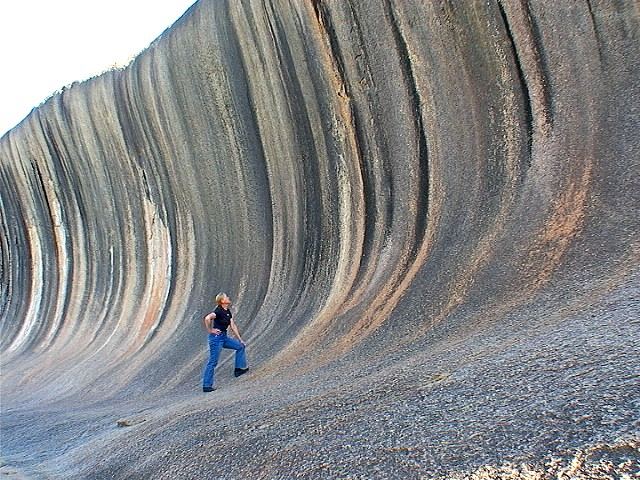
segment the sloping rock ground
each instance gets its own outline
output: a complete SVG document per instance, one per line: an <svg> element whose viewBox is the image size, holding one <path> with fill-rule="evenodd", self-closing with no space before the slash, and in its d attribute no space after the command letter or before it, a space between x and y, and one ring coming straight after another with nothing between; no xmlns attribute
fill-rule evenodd
<svg viewBox="0 0 640 480"><path fill-rule="evenodd" d="M639 280L640 12L635 2L436 1L200 1L127 67L66 88L50 98L0 140L2 423L2 475L41 478L542 478L577 479L634 478L640 475L640 284ZM199 377L207 354L201 320L220 289L233 296L236 319L249 345L251 374L234 380L228 355L218 370L218 391L202 394Z"/></svg>

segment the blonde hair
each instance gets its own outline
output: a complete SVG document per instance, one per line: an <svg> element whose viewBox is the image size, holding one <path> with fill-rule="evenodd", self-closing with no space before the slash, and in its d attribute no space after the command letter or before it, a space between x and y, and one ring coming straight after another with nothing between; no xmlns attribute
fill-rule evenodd
<svg viewBox="0 0 640 480"><path fill-rule="evenodd" d="M228 297L226 293L222 292L221 292L217 294L215 298L215 301L217 305L220 305L222 300L226 297Z"/></svg>

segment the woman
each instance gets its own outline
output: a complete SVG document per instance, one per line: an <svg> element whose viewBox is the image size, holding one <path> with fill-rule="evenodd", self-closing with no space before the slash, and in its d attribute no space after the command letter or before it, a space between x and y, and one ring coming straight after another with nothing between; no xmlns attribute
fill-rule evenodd
<svg viewBox="0 0 640 480"><path fill-rule="evenodd" d="M217 305L216 309L204 317L204 323L208 333L208 339L210 355L203 374L203 392L210 392L215 390L214 383L214 372L222 348L232 349L236 351L235 360L235 368L234 375L238 377L248 371L245 349L245 344L241 337L236 325L232 318L232 314L229 309L231 302L228 296L224 293L219 293L215 298ZM236 339L227 336L227 329L230 328Z"/></svg>

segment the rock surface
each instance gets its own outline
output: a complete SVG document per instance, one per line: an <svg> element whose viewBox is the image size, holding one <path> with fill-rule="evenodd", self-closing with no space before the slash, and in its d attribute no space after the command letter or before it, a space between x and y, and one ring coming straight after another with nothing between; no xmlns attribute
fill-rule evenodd
<svg viewBox="0 0 640 480"><path fill-rule="evenodd" d="M11 471L36 478L352 478L632 478L640 473L640 11L636 2L538 1L439 2L374 0L200 0L127 67L71 86L51 97L0 140L0 318L2 362L2 455ZM202 394L200 376L207 353L201 319L220 290L234 298L235 317L247 341L252 370L235 380L229 355L218 368L218 391Z"/></svg>

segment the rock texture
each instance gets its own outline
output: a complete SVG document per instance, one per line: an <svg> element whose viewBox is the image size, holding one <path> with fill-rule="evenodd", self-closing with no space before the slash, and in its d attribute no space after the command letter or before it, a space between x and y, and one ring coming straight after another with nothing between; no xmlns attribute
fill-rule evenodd
<svg viewBox="0 0 640 480"><path fill-rule="evenodd" d="M403 0L201 0L127 67L71 86L51 97L0 140L0 318L2 362L2 454L7 464L34 478L621 478L640 474L640 165L640 10L636 2L491 0L466 2ZM234 380L229 356L218 369L218 391L203 395L199 380L207 352L201 319L220 290L234 298L235 317L249 345L251 374Z"/></svg>

